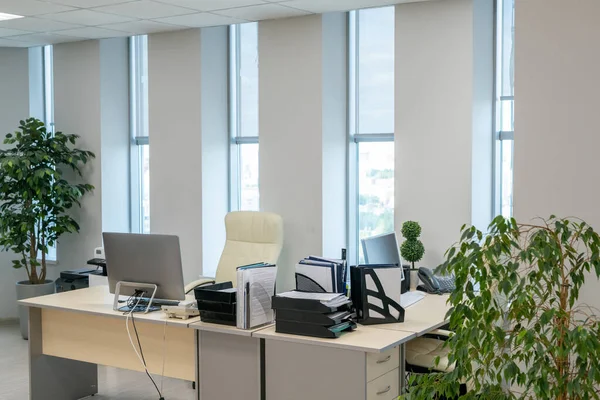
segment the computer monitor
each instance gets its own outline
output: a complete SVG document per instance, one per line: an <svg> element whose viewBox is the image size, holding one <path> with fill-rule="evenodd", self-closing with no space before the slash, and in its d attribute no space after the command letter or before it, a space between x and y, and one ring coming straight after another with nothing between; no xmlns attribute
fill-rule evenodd
<svg viewBox="0 0 600 400"><path fill-rule="evenodd" d="M400 255L398 243L395 232L370 237L361 240L365 261L366 264L396 264L402 267L402 263ZM404 280L404 273L402 269L402 280Z"/></svg>
<svg viewBox="0 0 600 400"><path fill-rule="evenodd" d="M117 282L127 282L158 285L155 298L170 300L184 300L185 297L179 238L172 235L144 234L114 233L103 233L103 238L110 293L115 293ZM122 286L119 295L133 295L136 289Z"/></svg>

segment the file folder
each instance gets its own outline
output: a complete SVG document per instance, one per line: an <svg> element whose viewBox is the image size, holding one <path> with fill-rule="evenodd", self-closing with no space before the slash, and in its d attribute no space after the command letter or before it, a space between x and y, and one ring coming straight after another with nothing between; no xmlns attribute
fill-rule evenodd
<svg viewBox="0 0 600 400"><path fill-rule="evenodd" d="M240 329L250 329L273 322L274 314L272 308L271 299L275 292L275 285L277 268L274 264L260 263L237 267L237 317L236 326Z"/></svg>
<svg viewBox="0 0 600 400"><path fill-rule="evenodd" d="M296 266L296 289L300 291L313 292L345 293L346 289L346 264L344 260L337 260L314 256L310 256L300 261Z"/></svg>

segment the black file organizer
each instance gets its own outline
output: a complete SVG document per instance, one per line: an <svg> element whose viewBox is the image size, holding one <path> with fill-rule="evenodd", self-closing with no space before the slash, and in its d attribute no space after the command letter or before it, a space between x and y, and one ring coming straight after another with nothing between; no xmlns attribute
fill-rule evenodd
<svg viewBox="0 0 600 400"><path fill-rule="evenodd" d="M222 292L223 289L233 289L232 282L221 283L202 286L194 289L195 296L198 304L198 309L200 313L201 321L206 322L234 326L236 325L237 306L236 299L236 292Z"/></svg>
<svg viewBox="0 0 600 400"><path fill-rule="evenodd" d="M358 322L364 325L404 322L405 314L405 310L401 305L387 295L379 276L382 271L393 268L400 269L401 267L397 265L361 265L350 267L351 287L351 296L353 304L357 314ZM399 294L401 293L401 282L399 278L397 282L391 282L391 288ZM367 279L371 279L377 290L371 290L367 289ZM398 312L398 317L394 317L389 309L394 308ZM377 304L369 302L369 298L377 299Z"/></svg>
<svg viewBox="0 0 600 400"><path fill-rule="evenodd" d="M285 297L274 296L272 299L272 306L276 311L275 326L276 332L283 333L324 338L336 338L345 332L354 330L357 324L351 319L354 315L349 312L351 308L349 302L340 306L334 307L327 306L316 300L287 298ZM343 317L331 318L331 315L340 312L347 312Z"/></svg>

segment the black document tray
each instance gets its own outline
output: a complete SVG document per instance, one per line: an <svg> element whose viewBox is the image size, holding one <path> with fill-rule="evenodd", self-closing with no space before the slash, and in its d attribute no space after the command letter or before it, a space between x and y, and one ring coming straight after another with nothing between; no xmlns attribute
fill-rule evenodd
<svg viewBox="0 0 600 400"><path fill-rule="evenodd" d="M338 307L329 307L317 300L301 299L297 299L277 296L273 296L272 301L272 308L276 310L281 310L281 309L301 311L320 313L322 314L349 310L350 303L348 303Z"/></svg>
<svg viewBox="0 0 600 400"><path fill-rule="evenodd" d="M312 324L327 327L333 326L343 322L351 318L354 314L345 311L345 315L333 318L330 317L338 312L325 314L293 310L281 309L277 311L277 321L300 322L298 323Z"/></svg>
<svg viewBox="0 0 600 400"><path fill-rule="evenodd" d="M219 290L229 289L233 288L232 282L223 282L225 283L220 283L208 285L204 285L194 289L195 296L196 300L203 301L221 302L222 303L232 304L236 302L236 292L222 292Z"/></svg>
<svg viewBox="0 0 600 400"><path fill-rule="evenodd" d="M290 334L315 337L324 338L339 338L343 333L352 331L356 328L356 324L352 321L347 328L342 331L336 331L336 327L340 325L336 325L329 327L324 327L318 325L276 320L276 332Z"/></svg>

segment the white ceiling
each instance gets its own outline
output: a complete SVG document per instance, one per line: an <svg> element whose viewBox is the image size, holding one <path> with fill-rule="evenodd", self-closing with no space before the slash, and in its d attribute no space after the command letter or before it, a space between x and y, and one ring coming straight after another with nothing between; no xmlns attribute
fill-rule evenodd
<svg viewBox="0 0 600 400"><path fill-rule="evenodd" d="M269 19L299 16L318 13L382 6L404 2L408 0L44 0L0 0L0 12L25 16L25 18L0 21L0 47L27 47L81 40L134 35L191 28L224 25Z"/></svg>

